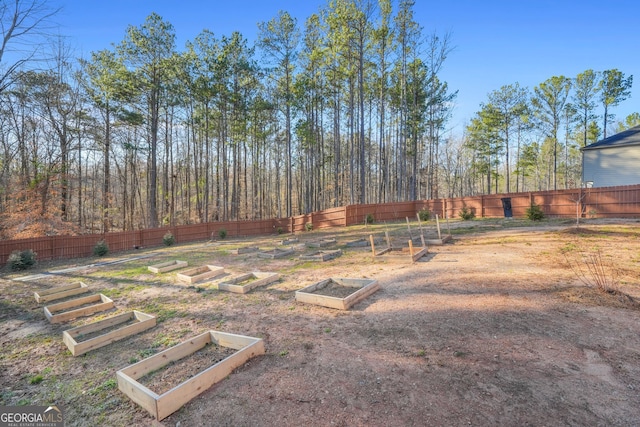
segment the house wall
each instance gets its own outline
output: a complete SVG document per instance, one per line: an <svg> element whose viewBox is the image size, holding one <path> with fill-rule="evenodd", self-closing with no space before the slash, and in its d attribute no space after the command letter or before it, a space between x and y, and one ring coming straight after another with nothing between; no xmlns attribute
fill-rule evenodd
<svg viewBox="0 0 640 427"><path fill-rule="evenodd" d="M583 150L583 182L592 181L594 187L603 187L640 184L640 146L634 145L623 147L604 147L599 149Z"/></svg>

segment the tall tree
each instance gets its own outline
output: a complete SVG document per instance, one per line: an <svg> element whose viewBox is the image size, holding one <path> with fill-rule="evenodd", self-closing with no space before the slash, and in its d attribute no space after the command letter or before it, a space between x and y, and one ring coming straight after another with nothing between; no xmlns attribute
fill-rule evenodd
<svg viewBox="0 0 640 427"><path fill-rule="evenodd" d="M158 227L157 188L157 151L159 130L160 110L164 85L172 78L171 68L167 64L173 56L175 45L175 34L173 26L164 20L157 13L152 13L140 27L128 26L126 33L126 37L117 48L125 60L125 63L132 67L137 82L140 86L144 97L148 115L149 149L149 194L148 198L149 206L149 226L153 228Z"/></svg>
<svg viewBox="0 0 640 427"><path fill-rule="evenodd" d="M277 17L267 22L258 23L259 32L258 44L276 64L276 70L275 78L281 81L279 95L284 101L285 131L285 141L287 149L286 166L286 216L292 216L292 187L293 183L292 174L292 119L291 115L293 74L300 36L296 20L288 12L280 11Z"/></svg>
<svg viewBox="0 0 640 427"><path fill-rule="evenodd" d="M389 157L387 151L387 140L385 132L386 127L386 105L389 90L388 85L389 66L391 62L389 58L394 48L394 41L391 23L392 6L390 0L379 0L380 18L377 26L373 31L373 38L374 52L378 65L378 72L376 85L378 94L378 108L379 112L378 123L378 203L385 201L389 191L390 184Z"/></svg>
<svg viewBox="0 0 640 427"><path fill-rule="evenodd" d="M557 190L557 167L558 133L560 124L571 86L571 80L564 76L554 76L534 88L534 96L532 99L532 104L535 110L535 114L549 139L553 147L553 188Z"/></svg>
<svg viewBox="0 0 640 427"><path fill-rule="evenodd" d="M599 82L599 73L589 69L577 75L573 83L574 91L572 97L574 108L575 106L579 127L583 135L583 146L587 146L587 138L589 123L597 118L594 112L596 107L596 98L597 94L600 89Z"/></svg>
<svg viewBox="0 0 640 427"><path fill-rule="evenodd" d="M640 126L640 113L636 112L635 112L628 115L623 122L619 122L616 128L616 132L618 132L618 133L636 126Z"/></svg>
<svg viewBox="0 0 640 427"><path fill-rule="evenodd" d="M91 101L101 114L104 123L103 148L103 172L102 205L103 232L109 232L111 221L109 214L110 207L111 163L110 157L112 136L112 123L114 114L121 110L120 102L130 97L132 93L131 79L120 57L116 56L115 52L110 50L103 50L91 53L91 60L80 60L83 70L81 81Z"/></svg>
<svg viewBox="0 0 640 427"><path fill-rule="evenodd" d="M600 100L604 108L603 125L604 138L607 138L607 126L609 119L613 119L615 116L609 112L609 109L618 105L623 101L630 97L633 80L633 75L626 77L623 73L616 69L606 70L602 73L602 79L599 84L600 94Z"/></svg>
<svg viewBox="0 0 640 427"><path fill-rule="evenodd" d="M526 110L526 105L527 91L517 83L503 86L501 88L490 93L488 97L489 103L495 107L496 119L498 124L500 139L504 146L505 159L504 163L505 167L505 190L508 194L511 190L510 182L511 168L510 170L511 163L510 159L511 143L514 135L520 122L520 118Z"/></svg>

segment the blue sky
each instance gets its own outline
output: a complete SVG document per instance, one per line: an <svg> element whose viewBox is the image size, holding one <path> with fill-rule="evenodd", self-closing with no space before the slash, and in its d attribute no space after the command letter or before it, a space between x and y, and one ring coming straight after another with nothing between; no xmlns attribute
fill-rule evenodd
<svg viewBox="0 0 640 427"><path fill-rule="evenodd" d="M613 110L619 120L634 112L640 112L640 32L636 26L640 2L629 0L537 0L498 0L470 1L416 0L415 19L424 29L425 34L450 32L454 50L445 64L442 75L452 89L459 90L456 108L450 125L455 134L461 134L464 126L486 99L488 93L505 85L517 82L530 89L554 75L573 77L589 68L599 71L616 68L636 79L631 97ZM255 41L258 23L275 17L279 10L285 10L298 19L299 26L303 28L305 19L326 4L326 0L233 0L229 1L211 0L52 0L53 5L59 4L63 10L57 19L60 23L60 34L68 37L68 42L77 52L77 56L87 56L91 51L104 49L122 40L128 25L140 25L151 12L156 12L175 27L179 49L206 28L221 36L238 30L251 42Z"/></svg>

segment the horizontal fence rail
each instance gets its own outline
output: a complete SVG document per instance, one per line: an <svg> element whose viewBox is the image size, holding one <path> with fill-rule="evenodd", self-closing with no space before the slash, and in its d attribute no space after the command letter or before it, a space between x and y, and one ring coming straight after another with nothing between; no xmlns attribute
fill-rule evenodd
<svg viewBox="0 0 640 427"><path fill-rule="evenodd" d="M381 204L350 205L286 218L249 221L227 221L111 233L73 236L52 236L15 240L0 241L0 264L5 265L11 252L30 249L37 253L37 259L42 260L77 258L91 256L97 242L104 239L111 252L120 252L138 248L162 246L165 233L172 233L177 243L185 243L219 239L221 232L231 237L303 232L310 226L314 229L319 229L364 224L369 214L376 221L387 221L402 220L407 217L413 220L419 211L426 210L441 217L456 218L462 209L466 208L481 218L501 217L505 215L503 199L509 199L513 217L525 217L527 208L534 204L539 206L547 217L567 218L576 216L577 212L583 217L601 218L605 217L632 218L640 217L640 185L626 186L484 195L470 197L412 201Z"/></svg>

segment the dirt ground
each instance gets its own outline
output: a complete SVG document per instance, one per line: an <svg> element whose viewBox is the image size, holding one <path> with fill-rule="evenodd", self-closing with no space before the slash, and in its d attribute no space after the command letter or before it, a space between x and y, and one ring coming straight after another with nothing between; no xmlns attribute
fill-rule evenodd
<svg viewBox="0 0 640 427"><path fill-rule="evenodd" d="M395 246L407 245L409 234L405 223L306 232L297 236L296 255L278 259L259 258L255 253L232 255L230 249L255 245L266 251L281 246L282 235L154 248L100 258L41 263L27 272L2 271L0 282L0 405L60 405L68 425L175 426L492 426L496 425L543 426L640 426L640 223L636 220L588 220L577 231L571 221L552 220L533 223L523 220L493 220L451 221L452 241L442 246L429 246L429 254L417 262L372 257L370 249L351 247L346 244L372 234L381 239L387 229ZM160 423L118 389L114 372L210 329L264 339L267 354L252 359ZM62 341L62 331L134 309L158 316L157 327L74 358ZM79 281L113 299L117 309L61 324L49 324L32 292ZM188 261L190 266L209 264L224 266L229 276L252 271L280 272L281 280L242 295L212 289L211 283L179 284L175 272L156 275L147 271L147 266L177 259ZM372 278L378 281L382 289L345 311L295 302L295 291L329 277ZM618 292L604 293L580 281L574 269L587 264L583 255L596 253L603 269L600 278L618 280ZM297 256L318 251L305 246L305 242L335 237L344 255L324 263L298 261ZM435 224L426 224L427 237L434 238ZM25 276L65 270L25 280ZM418 226L412 222L412 237L418 236Z"/></svg>

